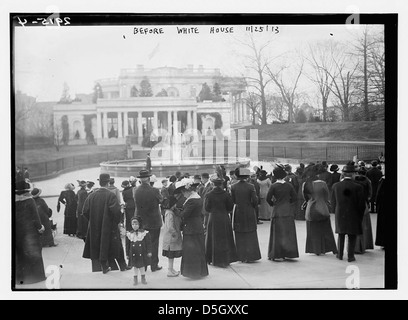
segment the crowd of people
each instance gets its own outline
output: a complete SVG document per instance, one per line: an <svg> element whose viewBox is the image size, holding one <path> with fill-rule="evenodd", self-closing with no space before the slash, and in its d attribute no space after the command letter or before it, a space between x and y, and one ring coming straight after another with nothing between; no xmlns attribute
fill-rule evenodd
<svg viewBox="0 0 408 320"><path fill-rule="evenodd" d="M373 233L371 226L370 212L378 213L375 245L385 248L385 232L384 201L385 177L377 161L373 161L369 167L362 161L355 163L351 161L340 170L337 164L328 164L324 161L306 165L300 164L293 173L290 165L274 164L274 169L269 173L261 167L248 168L240 167L227 173L223 166L218 166L214 173L191 174L178 172L161 180L162 188L156 188L157 179L151 167L141 170L136 177L132 176L121 183L121 190L115 186L115 179L104 173L99 176L99 187L92 181L78 180L79 191L74 193L75 185L71 183L66 184L58 199L57 213L64 204L64 234L78 237L84 241L83 258L90 259L93 272L101 271L105 274L113 270L134 270L133 285L147 284L146 273L149 266L152 272L160 271L159 255L167 259L167 277L183 276L195 279L209 275L208 265L225 268L234 262L252 263L262 258L256 225L269 221L270 227L267 259L274 261L283 261L299 258L295 220L306 220L306 243L305 252L317 255L332 252L339 260L343 259L346 234L348 238L347 261L356 261L355 254L374 248ZM41 197L41 190L37 188L32 189L27 180L21 179L16 182L16 259L18 284L45 280L41 251L42 246L55 246L50 219L52 211ZM181 258L180 271L174 269L174 260ZM330 217L334 213L335 227L333 232ZM334 233L338 234L337 246ZM159 253L160 242L163 249Z"/></svg>

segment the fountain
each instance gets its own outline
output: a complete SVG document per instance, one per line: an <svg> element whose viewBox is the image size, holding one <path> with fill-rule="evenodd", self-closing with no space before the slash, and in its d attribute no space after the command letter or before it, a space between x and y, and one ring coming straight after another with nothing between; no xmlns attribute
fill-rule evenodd
<svg viewBox="0 0 408 320"><path fill-rule="evenodd" d="M223 165L227 171L233 170L238 166L250 166L250 159L245 157L229 156L224 156L224 141L221 145L216 143L217 140L212 137L202 137L199 135L188 134L185 132L173 136L169 134L157 135L163 138L150 150L146 150L146 155L150 152L151 163L152 167L152 173L159 177L164 177L175 174L178 170L183 173L198 174L205 172L211 173L214 172L216 165ZM107 161L100 164L101 169L101 173L108 173L112 176L119 177L124 177L135 176L142 169L146 167L146 158L142 159L135 159L115 161ZM205 139L206 151L210 145L211 151L208 156L202 154L202 139ZM216 151L214 156L213 149L214 144Z"/></svg>

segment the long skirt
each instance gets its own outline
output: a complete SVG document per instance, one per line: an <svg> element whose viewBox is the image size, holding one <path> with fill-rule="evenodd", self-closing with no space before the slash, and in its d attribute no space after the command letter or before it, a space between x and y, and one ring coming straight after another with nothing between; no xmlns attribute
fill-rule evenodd
<svg viewBox="0 0 408 320"><path fill-rule="evenodd" d="M235 239L237 251L238 259L240 261L255 261L261 259L261 255L257 233L256 229L255 231L249 232L239 232L235 231Z"/></svg>
<svg viewBox="0 0 408 320"><path fill-rule="evenodd" d="M270 235L268 249L268 258L272 260L274 259L287 258L299 258L295 223L293 217L276 217L271 220Z"/></svg>
<svg viewBox="0 0 408 320"><path fill-rule="evenodd" d="M367 205L367 207L365 213L363 217L362 224L363 234L357 236L356 244L355 249L355 253L362 254L367 250L372 249L374 249L373 233L372 232L371 219L369 210Z"/></svg>
<svg viewBox="0 0 408 320"><path fill-rule="evenodd" d="M259 211L259 219L262 220L269 220L271 219L272 211L272 207L267 203L266 198L261 198L260 202Z"/></svg>
<svg viewBox="0 0 408 320"><path fill-rule="evenodd" d="M77 237L82 239L85 240L87 234L88 224L88 220L84 215L80 214L77 219L77 231L76 233Z"/></svg>
<svg viewBox="0 0 408 320"><path fill-rule="evenodd" d="M297 200L294 205L295 219L298 220L304 221L305 219L305 211L306 210L302 209L302 205L304 202L305 201L303 197L302 188L299 188Z"/></svg>
<svg viewBox="0 0 408 320"><path fill-rule="evenodd" d="M184 234L183 237L181 266L180 270L182 275L189 278L199 278L207 276L209 274L205 254L205 245L204 234Z"/></svg>
<svg viewBox="0 0 408 320"><path fill-rule="evenodd" d="M40 235L35 231L31 233L20 234L18 229L16 233L15 250L16 282L17 285L24 284L30 284L40 282L46 280L42 255L42 249L40 239Z"/></svg>
<svg viewBox="0 0 408 320"><path fill-rule="evenodd" d="M205 240L205 247L206 259L208 263L211 263L215 266L219 266L224 267L235 261L238 259L235 246L231 222L227 214L214 214L210 213L207 232Z"/></svg>
<svg viewBox="0 0 408 320"><path fill-rule="evenodd" d="M337 248L331 224L330 218L323 221L306 221L307 238L306 239L306 253L313 253L317 255L324 254L331 251L335 254L337 254Z"/></svg>
<svg viewBox="0 0 408 320"><path fill-rule="evenodd" d="M76 234L77 230L77 220L76 216L65 216L64 219L64 227L63 234Z"/></svg>

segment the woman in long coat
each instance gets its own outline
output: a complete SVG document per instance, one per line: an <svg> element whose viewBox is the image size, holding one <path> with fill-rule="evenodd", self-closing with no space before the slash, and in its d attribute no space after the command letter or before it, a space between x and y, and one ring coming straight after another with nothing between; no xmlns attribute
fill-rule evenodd
<svg viewBox="0 0 408 320"><path fill-rule="evenodd" d="M65 184L65 190L61 192L61 193L58 199L57 212L61 211L60 210L60 203L65 204L64 217L64 228L63 233L73 237L77 231L77 216L76 218L77 203L74 192L75 186L71 183Z"/></svg>
<svg viewBox="0 0 408 320"><path fill-rule="evenodd" d="M297 181L297 183L299 187L297 193L297 202L295 206L295 219L298 220L304 221L305 219L305 210L302 205L303 205L304 200L302 190L302 186L305 180L304 173L305 167L303 163L300 163L299 167L296 169L295 174Z"/></svg>
<svg viewBox="0 0 408 320"><path fill-rule="evenodd" d="M271 218L272 212L272 208L266 201L266 197L270 187L272 184L271 180L267 177L267 173L265 170L261 170L260 173L259 177L257 181L260 187L260 200L259 215L259 219L262 220L268 220L268 222Z"/></svg>
<svg viewBox="0 0 408 320"><path fill-rule="evenodd" d="M15 276L16 284L27 284L40 282L46 280L42 255L42 249L40 239L40 234L46 229L41 224L36 205L29 192L30 185L23 180L16 183L15 232L15 261L16 271Z"/></svg>
<svg viewBox="0 0 408 320"><path fill-rule="evenodd" d="M335 254L338 252L331 224L328 202L329 196L329 191L326 182L319 180L312 181L308 180L302 187L304 199L309 203L306 210L306 230L307 234L306 241L306 253L313 253L317 255L324 254L331 251ZM317 208L321 210L326 210L327 215L325 217L320 215L315 216L313 211L319 210ZM312 202L315 206L313 207Z"/></svg>
<svg viewBox="0 0 408 320"><path fill-rule="evenodd" d="M235 206L233 214L233 228L235 235L235 240L238 258L239 261L246 262L252 262L261 259L261 253L259 248L259 244L257 232L257 221L255 209L258 205L258 200L254 186L246 181L250 175L249 169L243 168L236 168L236 175L239 180L240 181L231 186L231 193L233 202Z"/></svg>
<svg viewBox="0 0 408 320"><path fill-rule="evenodd" d="M77 237L82 239L85 241L86 236L88 227L88 221L84 215L82 213L83 208L85 201L88 196L88 192L86 189L86 185L87 185L86 181L81 180L83 181L78 181L80 189L78 191L76 195L77 207L76 215L77 221L77 234L76 232Z"/></svg>
<svg viewBox="0 0 408 320"><path fill-rule="evenodd" d="M174 212L181 215L183 222L183 239L182 246L181 275L190 278L200 278L208 275L208 268L205 255L205 246L204 229L202 221L202 215L203 201L197 193L195 188L199 185L194 183L193 179L185 178L176 183L175 195L176 194L181 192L186 199L182 208L174 209Z"/></svg>
<svg viewBox="0 0 408 320"><path fill-rule="evenodd" d="M41 223L45 229L40 238L42 247L49 247L58 246L54 242L52 231L51 221L49 219L52 214L52 210L48 206L44 200L40 197L42 190L37 188L35 188L30 192L36 204L37 209L40 219Z"/></svg>
<svg viewBox="0 0 408 320"><path fill-rule="evenodd" d="M363 186L364 190L364 196L366 203L366 207L364 213L362 224L362 231L363 231L362 235L358 235L356 241L355 253L359 254L363 254L366 250L370 249L374 249L374 245L372 229L370 213L370 200L372 196L372 187L371 182L366 176L366 169L363 167L361 167L358 172L358 174L355 178L355 181Z"/></svg>
<svg viewBox="0 0 408 320"><path fill-rule="evenodd" d="M213 266L226 267L231 263L237 261L237 255L234 241L232 228L229 214L233 208L233 203L230 195L223 188L224 179L213 174L211 181L214 185L212 191L208 193L204 201L204 206L206 211L209 212L209 217L206 237L205 242L206 258L208 263L212 263Z"/></svg>
<svg viewBox="0 0 408 320"><path fill-rule="evenodd" d="M293 204L297 200L297 195L292 184L284 181L286 174L285 169L278 167L273 170L273 174L277 181L271 186L267 196L267 202L272 206L274 206L271 223L268 250L268 259L273 261L288 258L298 258L299 256L297 243L296 230L294 219Z"/></svg>

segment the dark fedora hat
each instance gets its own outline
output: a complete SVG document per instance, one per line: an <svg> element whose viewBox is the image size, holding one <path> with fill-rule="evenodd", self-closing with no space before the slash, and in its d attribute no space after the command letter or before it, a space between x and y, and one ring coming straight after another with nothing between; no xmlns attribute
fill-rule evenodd
<svg viewBox="0 0 408 320"><path fill-rule="evenodd" d="M104 183L109 182L110 180L110 175L106 173L101 173L103 174L100 174L98 181Z"/></svg>
<svg viewBox="0 0 408 320"><path fill-rule="evenodd" d="M130 184L131 183L127 180L125 180L121 183L121 187L124 188L128 187Z"/></svg>
<svg viewBox="0 0 408 320"><path fill-rule="evenodd" d="M343 167L342 172L346 173L350 173L357 172L358 170L358 169L353 162L347 164Z"/></svg>
<svg viewBox="0 0 408 320"><path fill-rule="evenodd" d="M143 169L139 172L139 176L138 174L137 178L147 178L151 176L150 172L148 170L144 169Z"/></svg>
<svg viewBox="0 0 408 320"><path fill-rule="evenodd" d="M330 167L330 171L332 172L336 172L340 169L339 168L337 164L332 164Z"/></svg>
<svg viewBox="0 0 408 320"><path fill-rule="evenodd" d="M33 188L33 190L31 192L32 197L35 198L39 197L41 195L42 191L41 189L37 188Z"/></svg>
<svg viewBox="0 0 408 320"><path fill-rule="evenodd" d="M224 179L219 176L219 175L215 173L211 175L210 180L211 182L216 183L220 183L224 182Z"/></svg>

